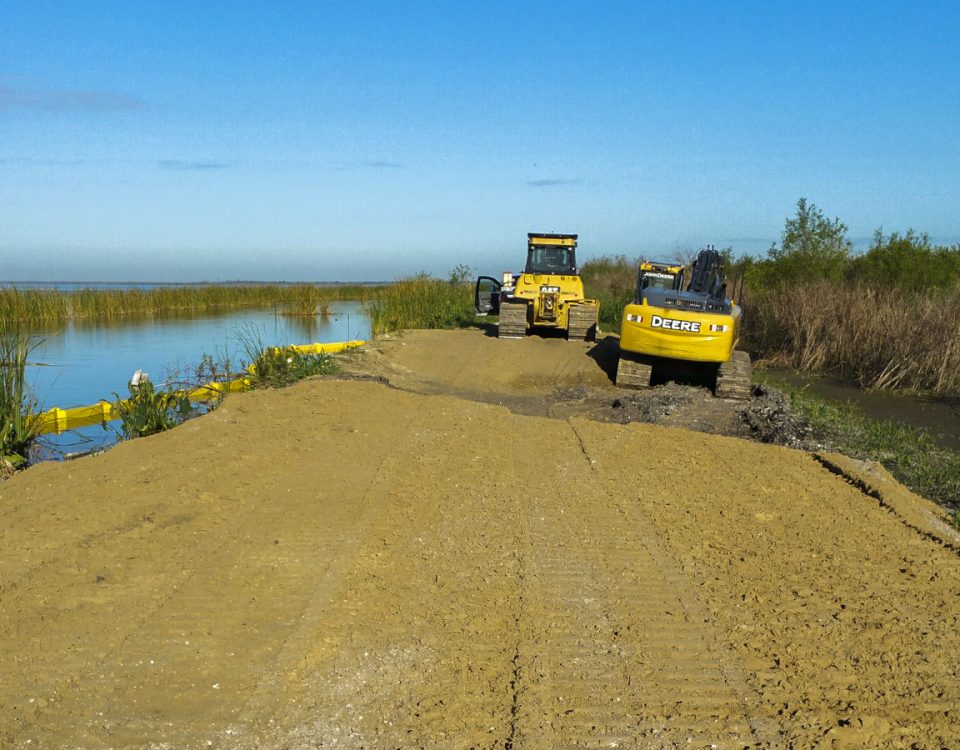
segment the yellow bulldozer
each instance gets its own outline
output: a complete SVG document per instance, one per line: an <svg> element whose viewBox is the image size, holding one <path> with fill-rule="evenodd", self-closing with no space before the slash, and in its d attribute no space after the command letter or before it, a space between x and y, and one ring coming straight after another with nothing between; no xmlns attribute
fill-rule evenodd
<svg viewBox="0 0 960 750"><path fill-rule="evenodd" d="M686 266L646 261L640 264L634 301L624 308L619 343L620 351L616 379L616 386L635 388L648 387L661 374L694 371L701 381L707 379L718 397L740 399L748 398L750 389L751 363L747 352L737 350L743 313L741 305L735 303L728 294L722 256L711 246L699 252L690 269L690 277L685 287Z"/></svg>
<svg viewBox="0 0 960 750"><path fill-rule="evenodd" d="M586 298L576 262L577 234L528 233L527 263L522 274L506 272L500 280L487 276L478 277L475 290L475 306L478 315L499 314L498 337L503 338L522 338L530 330L540 329L565 331L569 340L592 340L596 337L599 308L598 301Z"/></svg>

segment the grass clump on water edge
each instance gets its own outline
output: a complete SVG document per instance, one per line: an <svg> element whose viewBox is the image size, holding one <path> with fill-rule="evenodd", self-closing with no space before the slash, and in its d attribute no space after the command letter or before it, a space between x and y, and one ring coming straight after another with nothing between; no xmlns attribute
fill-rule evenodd
<svg viewBox="0 0 960 750"><path fill-rule="evenodd" d="M333 356L324 354L303 353L289 346L264 347L262 334L256 326L246 326L237 332L237 339L250 362L246 374L254 388L278 388L287 386L311 376L333 374L339 371L339 365Z"/></svg>
<svg viewBox="0 0 960 750"><path fill-rule="evenodd" d="M795 413L809 423L816 439L832 449L855 458L874 460L884 465L896 479L913 491L952 510L955 522L960 523L960 453L937 445L936 440L928 431L889 420L876 420L866 417L853 405L830 402L812 395L806 390L767 376L761 371L754 371L755 380L774 386L786 394Z"/></svg>
<svg viewBox="0 0 960 750"><path fill-rule="evenodd" d="M39 431L39 412L37 400L32 394L26 375L30 355L39 343L38 339L25 333L17 326L10 326L0 321L0 474L25 465L28 460L29 449Z"/></svg>
<svg viewBox="0 0 960 750"><path fill-rule="evenodd" d="M339 365L332 355L303 353L291 347L264 347L261 330L252 324L237 331L236 338L250 363L241 362L242 372L236 372L226 350L219 356L204 354L195 369L194 376L186 381L159 387L146 379L129 386L129 397L122 401L116 393L117 410L121 423L120 435L126 439L142 437L171 429L187 419L216 407L221 399L216 398L202 407L192 404L187 392L210 382L224 382L242 377L248 380L252 388L274 388L285 387L310 376L332 374L339 370Z"/></svg>
<svg viewBox="0 0 960 750"><path fill-rule="evenodd" d="M400 280L391 285L379 288L368 304L372 330L375 335L407 329L444 329L468 327L476 323L473 294L473 286L469 267L457 266L446 281L424 273Z"/></svg>
<svg viewBox="0 0 960 750"><path fill-rule="evenodd" d="M121 431L124 437L128 439L147 436L170 429L186 419L192 411L191 403L184 392L171 389L157 389L151 381L145 379L136 384L129 384L129 397L125 400L121 400L118 395L116 409L121 421Z"/></svg>

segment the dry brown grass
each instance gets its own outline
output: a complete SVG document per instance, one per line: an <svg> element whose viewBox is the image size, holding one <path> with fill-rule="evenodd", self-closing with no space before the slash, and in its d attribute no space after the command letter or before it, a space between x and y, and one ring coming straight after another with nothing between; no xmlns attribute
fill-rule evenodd
<svg viewBox="0 0 960 750"><path fill-rule="evenodd" d="M805 371L833 373L852 380L864 388L917 390L941 394L960 393L960 288L948 293L909 294L887 288L855 283L836 283L818 281L791 288L787 294L768 289L750 295L745 339L749 349L777 364Z"/></svg>

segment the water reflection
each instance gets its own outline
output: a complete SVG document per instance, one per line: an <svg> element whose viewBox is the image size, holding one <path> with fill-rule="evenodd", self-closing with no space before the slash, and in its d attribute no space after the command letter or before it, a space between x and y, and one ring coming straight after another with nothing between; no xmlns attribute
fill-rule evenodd
<svg viewBox="0 0 960 750"><path fill-rule="evenodd" d="M298 336L296 343L303 342L313 342L319 334L321 327L321 321L328 323L329 316L325 316L315 315L311 316L301 315L284 315L290 331Z"/></svg>

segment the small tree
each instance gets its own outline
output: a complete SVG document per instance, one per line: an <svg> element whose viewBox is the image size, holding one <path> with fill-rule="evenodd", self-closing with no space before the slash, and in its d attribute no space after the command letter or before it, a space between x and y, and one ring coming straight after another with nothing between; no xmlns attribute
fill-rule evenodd
<svg viewBox="0 0 960 750"><path fill-rule="evenodd" d="M847 236L847 226L838 219L828 220L817 206L801 197L797 203L797 211L795 216L786 220L780 248L774 243L768 251L767 258L754 265L750 274L750 283L763 287L795 283L815 279L841 280L851 258L852 244Z"/></svg>

